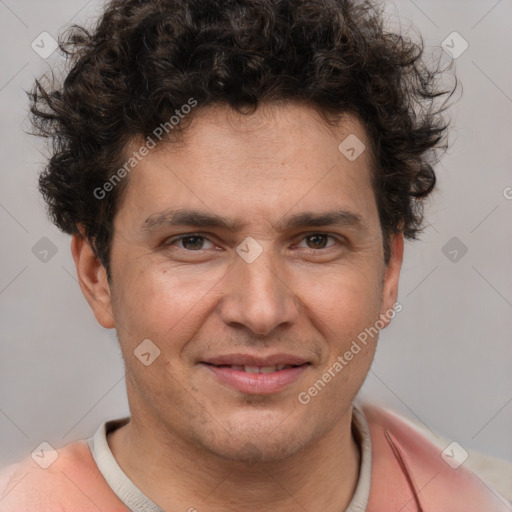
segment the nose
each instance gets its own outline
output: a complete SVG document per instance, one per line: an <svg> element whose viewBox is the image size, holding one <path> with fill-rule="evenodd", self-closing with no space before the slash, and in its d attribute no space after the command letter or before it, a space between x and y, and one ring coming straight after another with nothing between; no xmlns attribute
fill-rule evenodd
<svg viewBox="0 0 512 512"><path fill-rule="evenodd" d="M280 326L290 326L298 319L299 311L299 301L291 286L287 281L286 274L265 250L254 262L248 263L240 258L226 277L228 290L221 303L220 312L223 322L231 327L237 327L244 326L257 335L267 335Z"/></svg>

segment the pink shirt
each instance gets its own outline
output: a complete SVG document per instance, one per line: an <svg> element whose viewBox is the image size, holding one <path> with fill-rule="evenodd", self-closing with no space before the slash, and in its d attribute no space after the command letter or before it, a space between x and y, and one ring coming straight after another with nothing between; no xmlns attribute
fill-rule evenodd
<svg viewBox="0 0 512 512"><path fill-rule="evenodd" d="M389 411L371 406L362 406L361 411L369 427L371 442L371 477L370 494L365 512L511 512L512 507L469 470L450 461L450 454L443 460L439 448L429 442L416 430ZM31 458L4 469L0 476L0 512L42 511L47 512L89 512L97 510L104 512L126 512L130 510L116 495L106 481L94 460L86 440L82 440L70 444L58 450L58 458L47 469L43 469Z"/></svg>

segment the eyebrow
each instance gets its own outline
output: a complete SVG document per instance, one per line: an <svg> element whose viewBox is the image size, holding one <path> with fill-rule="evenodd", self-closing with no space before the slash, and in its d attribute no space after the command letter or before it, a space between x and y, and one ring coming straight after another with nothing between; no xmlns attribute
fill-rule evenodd
<svg viewBox="0 0 512 512"><path fill-rule="evenodd" d="M231 220L220 216L195 210L178 209L176 210L167 210L150 215L143 223L142 230L152 232L166 227L185 226L192 226L198 228L222 228L233 232L241 231L247 224L236 220ZM366 229L366 224L360 214L344 210L317 213L313 212L303 212L284 218L278 224L273 226L276 230L283 231L287 229L328 226L352 226L362 229Z"/></svg>

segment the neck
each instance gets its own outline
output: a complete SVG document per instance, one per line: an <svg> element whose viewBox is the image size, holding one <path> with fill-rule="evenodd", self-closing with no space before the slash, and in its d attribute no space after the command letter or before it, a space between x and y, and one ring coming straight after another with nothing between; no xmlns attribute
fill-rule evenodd
<svg viewBox="0 0 512 512"><path fill-rule="evenodd" d="M322 510L326 512L338 512L347 508L357 485L360 462L360 452L351 430L352 413L351 408L327 435L313 445L283 461L251 464L228 461L189 444L172 433L159 429L155 431L139 427L134 419L108 436L108 443L120 467L143 493L165 510L191 510L217 512L232 510L259 511L270 508L276 512L288 512L300 510Z"/></svg>

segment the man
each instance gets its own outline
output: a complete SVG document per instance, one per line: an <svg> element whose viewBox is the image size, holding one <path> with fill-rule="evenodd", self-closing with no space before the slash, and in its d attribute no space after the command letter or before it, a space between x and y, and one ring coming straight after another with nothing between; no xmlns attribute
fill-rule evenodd
<svg viewBox="0 0 512 512"><path fill-rule="evenodd" d="M76 28L64 46L74 65L62 84L37 84L32 96L33 123L54 142L54 153L39 183L55 224L72 235L72 252L83 293L101 326L116 329L125 363L130 417L106 422L93 437L61 448L55 461L45 454L4 471L0 510L291 511L503 511L509 507L467 468L445 463L438 449L404 421L382 409L353 403L373 361L378 333L399 312L398 289L404 238L415 239L422 226L421 201L435 188L435 176L426 152L442 147L446 126L434 99L449 93L436 89L437 75L422 62L422 47L383 30L381 13L368 2L305 1L117 0L109 4L93 33Z"/></svg>

